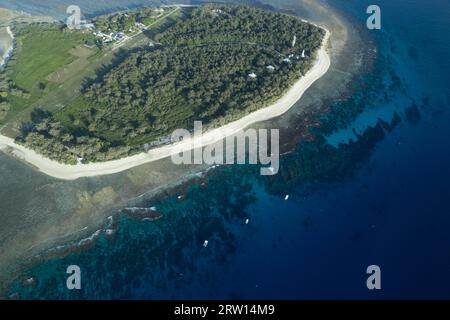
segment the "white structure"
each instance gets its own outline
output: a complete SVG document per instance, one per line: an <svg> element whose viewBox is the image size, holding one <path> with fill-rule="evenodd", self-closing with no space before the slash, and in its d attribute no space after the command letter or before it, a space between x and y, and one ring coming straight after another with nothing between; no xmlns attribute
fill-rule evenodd
<svg viewBox="0 0 450 320"><path fill-rule="evenodd" d="M289 58L285 58L284 60L283 58L283 62L288 63L292 62L291 61Z"/></svg>
<svg viewBox="0 0 450 320"><path fill-rule="evenodd" d="M305 50L303 50L302 53L301 58L305 58Z"/></svg>
<svg viewBox="0 0 450 320"><path fill-rule="evenodd" d="M123 32L112 32L108 34L103 33L103 32L100 31L97 33L94 32L93 34L100 38L101 38L104 43L107 43L115 41L119 41L124 39L127 38L126 34Z"/></svg>
<svg viewBox="0 0 450 320"><path fill-rule="evenodd" d="M275 67L272 65L268 65L266 68L269 70L273 71L274 69L275 71Z"/></svg>
<svg viewBox="0 0 450 320"><path fill-rule="evenodd" d="M84 23L86 24L82 24L79 26L83 29L94 29L95 27L95 25L91 23Z"/></svg>
<svg viewBox="0 0 450 320"><path fill-rule="evenodd" d="M255 79L253 78L257 78L257 75L255 73L251 73L248 75L249 77Z"/></svg>
<svg viewBox="0 0 450 320"><path fill-rule="evenodd" d="M292 48L294 48L296 43L297 38L296 35L294 35L292 43Z"/></svg>

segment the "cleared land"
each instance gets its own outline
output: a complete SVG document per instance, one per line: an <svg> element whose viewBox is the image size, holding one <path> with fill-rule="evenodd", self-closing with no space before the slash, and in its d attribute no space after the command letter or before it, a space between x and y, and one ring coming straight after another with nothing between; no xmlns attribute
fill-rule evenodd
<svg viewBox="0 0 450 320"><path fill-rule="evenodd" d="M31 121L31 112L36 108L41 108L50 112L63 111L66 106L79 105L82 85L87 78L96 78L98 71L112 64L120 54L120 50L114 51L112 45L103 47L100 51L97 47L88 48L84 46L87 41L91 42L96 39L91 32L70 31L62 30L60 25L45 23L18 25L14 28L16 35L16 46L14 54L4 71L0 75L0 101L8 104L8 110L0 119L1 133L14 137L20 134L20 128L23 122ZM148 43L149 38L141 33L126 43L127 49ZM161 21L157 20L156 28L165 23L166 18L162 17ZM172 13L177 8L170 8L166 13ZM180 18L182 15L173 14L173 18Z"/></svg>

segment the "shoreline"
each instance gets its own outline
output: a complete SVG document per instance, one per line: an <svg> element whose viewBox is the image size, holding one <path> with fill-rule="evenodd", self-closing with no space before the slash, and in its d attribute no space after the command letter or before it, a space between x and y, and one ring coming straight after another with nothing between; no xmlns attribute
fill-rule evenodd
<svg viewBox="0 0 450 320"><path fill-rule="evenodd" d="M75 242L87 237L103 226L108 217L125 206L146 203L158 203L168 197L183 194L191 184L200 185L204 188L208 187L206 174L199 179L199 172L207 172L204 166L188 167L173 165L170 159L161 160L110 176L101 176L95 179L95 184L87 184L84 179L63 181L50 179L33 168L5 153L3 161L6 175L3 184L7 190L11 189L11 181L17 181L21 185L24 181L27 188L18 188L15 195L25 200L33 191L33 198L42 199L39 203L34 203L34 207L40 204L39 217L46 216L40 220L29 219L30 207L24 205L18 206L7 201L2 202L2 211L6 219L2 229L7 233L16 230L11 238L5 239L0 248L4 253L0 258L0 298L8 298L13 281L29 275L28 271L32 266L41 265L42 261L30 261L29 257L34 257L51 248ZM333 68L328 71L326 81L321 81L309 89L308 95L302 97L302 105L291 109L289 115L271 119L276 125L271 127L287 128L291 133L279 137L290 140L289 135L298 134L296 126L303 118L303 109L312 110L316 105L311 103L310 95L319 99L338 98L334 90L339 87L342 79L337 79L334 75L342 76L338 69L347 69L345 65L341 65L343 57L336 54L344 45L337 45L335 41L347 41L353 39L353 34L348 37L342 35L352 27L342 15L335 16L335 11L324 7L319 3L306 1L307 7L311 6L317 15L312 15L308 18L325 27L333 33L329 41L328 52L333 62ZM81 204L76 198L68 195L77 193L93 195L105 186L112 186L114 190L123 196L118 201L104 207L97 207L86 216L90 220L80 221L80 214L76 213ZM355 50L346 46L342 50L349 58ZM56 196L61 206L55 207L54 200ZM295 13L301 16L305 8L299 7L301 11ZM87 226L90 228L81 233L77 232ZM64 189L63 193L56 194L56 190ZM144 176L149 178L135 181ZM28 230L26 234L19 230ZM15 211L14 215L6 214ZM46 221L54 221L50 225ZM68 196L61 198L60 194ZM27 203L21 200L20 204ZM51 188L55 188L54 193Z"/></svg>
<svg viewBox="0 0 450 320"><path fill-rule="evenodd" d="M29 164L41 172L52 177L64 180L74 180L84 177L90 177L106 175L117 173L148 163L163 159L169 157L175 152L191 150L195 148L204 147L215 143L226 137L222 134L226 132L228 137L244 129L253 124L271 119L279 116L285 113L300 100L306 90L316 81L326 74L331 64L330 57L326 51L329 38L331 34L329 30L323 27L326 32L321 48L318 50L315 64L311 69L288 90L288 92L272 105L256 111L236 121L230 123L223 126L206 132L201 136L183 140L183 141L153 149L146 152L116 160L95 163L71 165L63 164L45 157L39 154L34 151L16 143L13 139L0 134L0 151L10 149L8 153Z"/></svg>
<svg viewBox="0 0 450 320"><path fill-rule="evenodd" d="M13 52L14 48L14 35L11 30L9 26L6 27L6 32L7 32L11 39L11 45L5 51L0 62L0 68L1 68L7 63Z"/></svg>

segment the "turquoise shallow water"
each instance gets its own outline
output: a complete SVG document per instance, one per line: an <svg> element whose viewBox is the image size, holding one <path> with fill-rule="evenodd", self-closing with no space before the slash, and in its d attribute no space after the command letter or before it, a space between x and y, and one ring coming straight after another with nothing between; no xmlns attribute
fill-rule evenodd
<svg viewBox="0 0 450 320"><path fill-rule="evenodd" d="M26 298L125 298L446 298L450 298L450 210L448 182L450 178L448 164L450 159L449 66L450 46L448 42L450 5L448 1L402 1L382 0L383 29L374 33L380 54L373 71L357 81L355 94L333 105L335 111L321 119L327 129L339 123L342 128L358 115L350 125L324 137L319 134L315 142L300 144L295 151L282 159L280 174L272 178L259 176L257 168L241 166L221 167L212 172L204 185L194 184L180 201L175 196L146 206L156 206L164 217L156 221L133 220L122 214L119 218L119 229L113 237L104 236L90 249L63 258L46 261L26 271L24 277L35 277L36 284L24 287L20 278L11 290ZM329 3L364 23L365 11L370 1L329 0ZM65 286L67 265L78 264L82 269L83 290L69 292ZM367 265L378 264L382 271L382 291L368 291L365 285ZM208 247L203 246L204 240L208 240Z"/></svg>

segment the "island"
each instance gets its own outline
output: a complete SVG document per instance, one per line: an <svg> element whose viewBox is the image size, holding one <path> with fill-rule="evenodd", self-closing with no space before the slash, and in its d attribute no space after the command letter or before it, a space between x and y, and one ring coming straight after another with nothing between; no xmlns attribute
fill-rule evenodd
<svg viewBox="0 0 450 320"><path fill-rule="evenodd" d="M200 6L173 6L139 9L102 16L82 25L80 30L71 30L59 23L19 24L12 26L15 38L15 50L0 76L0 103L5 111L0 118L1 126L0 147L38 168L42 172L61 179L70 179L114 173L170 156L175 146L170 140L171 133L177 128L192 129L194 121L202 121L208 131L201 137L203 146L214 143L223 138L218 131L237 132L256 122L279 116L289 110L310 86L327 72L330 62L326 47L330 33L323 28L293 16L240 5L207 4ZM178 145L189 145L191 141L180 141Z"/></svg>

